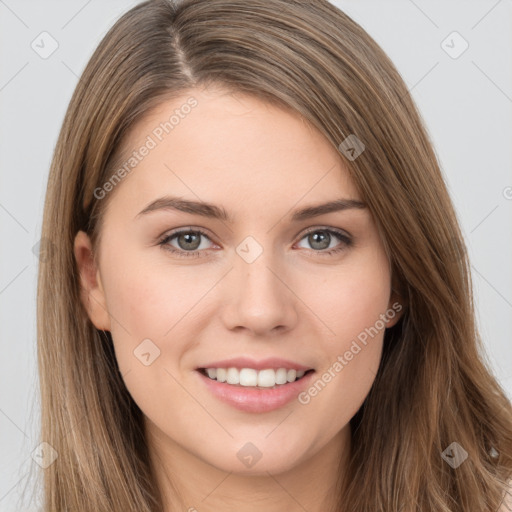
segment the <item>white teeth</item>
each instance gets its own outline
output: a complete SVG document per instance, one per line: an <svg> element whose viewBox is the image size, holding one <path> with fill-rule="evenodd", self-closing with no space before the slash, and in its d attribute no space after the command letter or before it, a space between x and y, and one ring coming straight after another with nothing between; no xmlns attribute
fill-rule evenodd
<svg viewBox="0 0 512 512"><path fill-rule="evenodd" d="M229 368L227 369L226 382L229 384L239 384L240 380L239 377L239 371L235 368Z"/></svg>
<svg viewBox="0 0 512 512"><path fill-rule="evenodd" d="M251 368L244 368L240 369L231 367L229 368L207 368L206 371L208 377L219 382L225 382L234 385L271 388L277 385L282 385L288 382L292 382L303 377L306 371L300 370L280 368L276 370L272 369L266 369L258 371Z"/></svg>
<svg viewBox="0 0 512 512"><path fill-rule="evenodd" d="M240 385L245 386L254 386L258 385L258 373L255 369L245 368L239 371L239 381Z"/></svg>
<svg viewBox="0 0 512 512"><path fill-rule="evenodd" d="M271 387L275 386L276 382L276 372L272 369L266 369L258 372L258 386L261 387Z"/></svg>
<svg viewBox="0 0 512 512"><path fill-rule="evenodd" d="M281 385L281 384L285 384L287 381L287 370L283 368L279 368L275 373L275 383Z"/></svg>

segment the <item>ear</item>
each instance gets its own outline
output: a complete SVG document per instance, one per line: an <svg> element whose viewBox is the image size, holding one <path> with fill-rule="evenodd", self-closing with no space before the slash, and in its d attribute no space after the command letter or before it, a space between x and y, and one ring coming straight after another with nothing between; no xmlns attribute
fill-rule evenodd
<svg viewBox="0 0 512 512"><path fill-rule="evenodd" d="M90 319L96 328L100 330L110 330L110 317L107 308L106 301L99 270L94 261L92 246L89 236L84 231L79 231L76 236L74 242L74 254L80 275L81 293L80 291L81 299Z"/></svg>
<svg viewBox="0 0 512 512"><path fill-rule="evenodd" d="M390 299L388 305L387 314L388 320L386 323L386 328L393 327L400 319L402 317L405 310L405 306L404 301L402 296L400 284L397 279L395 274L393 274L392 282L392 286Z"/></svg>

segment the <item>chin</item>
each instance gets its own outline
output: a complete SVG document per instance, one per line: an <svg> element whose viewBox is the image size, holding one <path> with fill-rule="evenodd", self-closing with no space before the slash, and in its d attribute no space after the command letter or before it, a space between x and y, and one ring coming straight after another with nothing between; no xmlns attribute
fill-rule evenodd
<svg viewBox="0 0 512 512"><path fill-rule="evenodd" d="M207 462L212 465L223 471L240 475L263 476L268 476L268 473L275 474L282 473L287 471L298 465L305 454L297 450L288 442L286 446L281 443L276 443L264 439L259 441L256 439L252 441L245 440L232 442L230 447L223 448L220 456L213 455L208 458ZM300 445L304 448L304 443L297 443Z"/></svg>

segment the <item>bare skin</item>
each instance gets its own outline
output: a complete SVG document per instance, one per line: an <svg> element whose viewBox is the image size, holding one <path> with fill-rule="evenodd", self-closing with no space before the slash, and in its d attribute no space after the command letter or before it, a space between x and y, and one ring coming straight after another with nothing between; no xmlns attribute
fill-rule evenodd
<svg viewBox="0 0 512 512"><path fill-rule="evenodd" d="M349 421L361 406L373 383L380 361L385 327L393 326L401 315L397 313L344 364L341 371L332 371L333 364L348 352L359 334L377 323L398 299L392 294L389 262L369 208L351 208L293 222L290 217L296 210L341 198L362 200L335 147L297 115L246 96L229 94L221 89L192 89L181 97L161 104L138 124L124 143L127 154L142 146L150 134L157 143L110 194L101 240L93 262L90 239L81 231L75 238L75 254L81 273L83 303L94 326L112 333L117 360L127 388L145 416L148 444L167 510L228 511L325 511L332 507L340 466L345 467L351 443ZM280 356L316 370L315 381L331 369L331 379L305 404L296 399L275 410L256 414L239 410L211 395L197 369L207 362L246 355L255 360ZM138 215L149 203L165 195L217 204L233 216L233 222L170 209L161 209ZM199 102L160 142L153 134L156 127L192 96ZM147 366L133 353L145 338L161 353ZM250 442L257 448L262 457L249 468L237 455ZM190 249L190 238L178 235L159 246L162 237L179 228L188 233L201 229L196 249ZM248 251L263 250L250 264L236 250L249 235L254 241ZM329 229L340 230L352 243L324 231ZM181 257L168 248L184 253L196 252L199 257ZM172 491L171 479L181 498Z"/></svg>

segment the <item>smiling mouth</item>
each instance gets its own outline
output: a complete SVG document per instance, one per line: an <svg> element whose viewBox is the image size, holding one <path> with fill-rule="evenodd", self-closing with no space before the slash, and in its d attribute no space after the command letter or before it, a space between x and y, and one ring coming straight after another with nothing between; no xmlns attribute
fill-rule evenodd
<svg viewBox="0 0 512 512"><path fill-rule="evenodd" d="M307 371L281 368L258 370L250 368L232 368L199 368L196 370L206 377L214 381L223 383L238 387L248 387L264 389L273 389L281 387L301 379L306 375L314 371L312 368Z"/></svg>

